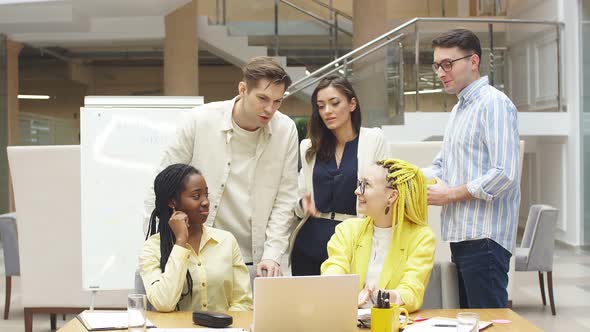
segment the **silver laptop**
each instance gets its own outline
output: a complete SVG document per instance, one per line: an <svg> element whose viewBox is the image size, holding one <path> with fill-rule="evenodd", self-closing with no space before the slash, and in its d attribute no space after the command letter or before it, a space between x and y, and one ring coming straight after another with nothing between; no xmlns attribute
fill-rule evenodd
<svg viewBox="0 0 590 332"><path fill-rule="evenodd" d="M337 276L315 276L256 278L254 282L254 313L253 326L254 332L285 332L289 331L322 332L328 331L349 332L357 331L357 300L359 275L339 275Z"/></svg>

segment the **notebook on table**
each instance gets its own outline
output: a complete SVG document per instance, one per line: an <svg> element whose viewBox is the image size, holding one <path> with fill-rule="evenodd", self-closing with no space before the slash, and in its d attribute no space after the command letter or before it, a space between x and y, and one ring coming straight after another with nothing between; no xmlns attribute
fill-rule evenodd
<svg viewBox="0 0 590 332"><path fill-rule="evenodd" d="M126 310L95 310L93 311L87 310L77 315L77 318L85 328L89 331L119 330L124 330L128 328L128 315ZM147 318L146 324L146 328L155 328L156 326Z"/></svg>

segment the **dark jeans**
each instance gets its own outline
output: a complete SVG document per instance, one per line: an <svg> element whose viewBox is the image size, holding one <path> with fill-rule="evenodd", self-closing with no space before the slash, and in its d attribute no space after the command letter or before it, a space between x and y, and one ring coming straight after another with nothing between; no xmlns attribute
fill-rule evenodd
<svg viewBox="0 0 590 332"><path fill-rule="evenodd" d="M460 304L461 308L506 308L508 303L508 296L507 292L509 264L511 255L508 251L491 239L482 239L459 242L450 244L452 255L452 261L457 267L459 288Z"/></svg>

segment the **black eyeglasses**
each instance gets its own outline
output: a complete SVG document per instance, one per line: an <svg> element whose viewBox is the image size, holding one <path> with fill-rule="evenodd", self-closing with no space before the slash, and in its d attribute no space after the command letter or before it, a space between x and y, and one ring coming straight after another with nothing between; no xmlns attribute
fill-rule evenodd
<svg viewBox="0 0 590 332"><path fill-rule="evenodd" d="M435 73L439 71L437 70L442 67L442 68L444 72L448 72L452 70L453 63L460 60L468 58L474 55L475 54L471 54L463 57L459 58L453 60L447 59L444 60L439 63L434 62L433 64L432 62L432 68Z"/></svg>
<svg viewBox="0 0 590 332"><path fill-rule="evenodd" d="M367 185L367 181L365 180L357 180L357 186L361 195L364 195L366 186Z"/></svg>
<svg viewBox="0 0 590 332"><path fill-rule="evenodd" d="M365 180L357 180L357 186L361 195L364 195L366 187L368 184L369 183ZM395 189L397 188L390 186L386 186L386 188Z"/></svg>

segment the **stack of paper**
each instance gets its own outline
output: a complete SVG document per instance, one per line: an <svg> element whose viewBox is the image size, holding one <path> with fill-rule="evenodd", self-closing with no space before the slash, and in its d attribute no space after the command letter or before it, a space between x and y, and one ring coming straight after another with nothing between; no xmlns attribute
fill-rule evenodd
<svg viewBox="0 0 590 332"><path fill-rule="evenodd" d="M404 332L418 332L429 331L446 332L457 331L456 323L457 324L456 319L451 318L439 317L435 317L424 321L407 326L404 330ZM479 329L480 331L492 325L492 322L488 321L479 321Z"/></svg>
<svg viewBox="0 0 590 332"><path fill-rule="evenodd" d="M88 331L113 330L123 330L128 328L128 315L127 311L98 310L90 311L88 310L81 313L77 316L78 319ZM156 327L151 321L147 320L146 327Z"/></svg>

